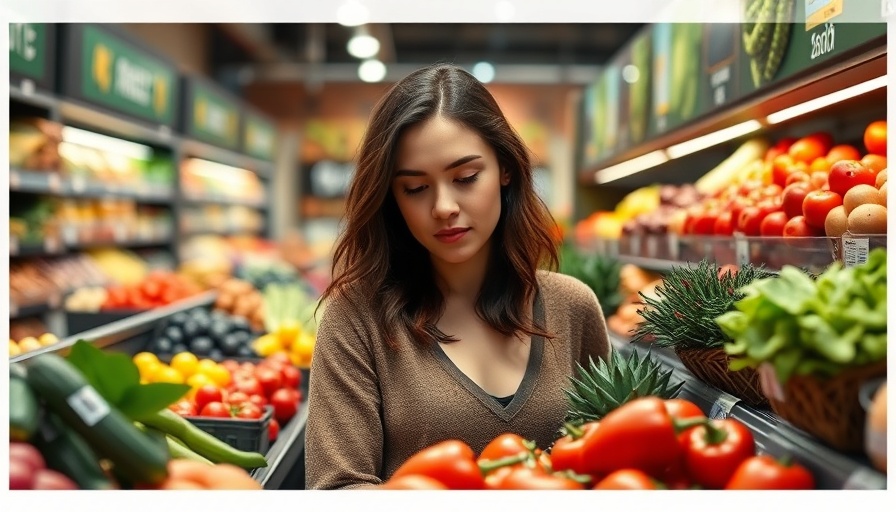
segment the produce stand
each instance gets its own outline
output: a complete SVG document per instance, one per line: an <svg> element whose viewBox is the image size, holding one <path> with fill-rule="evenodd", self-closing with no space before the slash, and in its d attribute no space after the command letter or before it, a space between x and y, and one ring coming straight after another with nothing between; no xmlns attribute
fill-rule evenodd
<svg viewBox="0 0 896 512"><path fill-rule="evenodd" d="M65 356L77 340L87 340L98 348L132 355L142 351L151 340L159 325L175 314L199 307L211 306L215 301L217 292L206 292L201 295L180 301L171 305L136 314L68 337L56 344L10 358L10 363L14 364L47 352L55 352ZM281 428L278 438L269 448L265 456L268 461L269 466L255 470L251 474L254 479L263 485L265 489L302 488L304 484L304 431L308 413L307 402L303 401L299 406L297 414ZM309 375L307 370L302 370L302 388L303 396L307 396L307 382Z"/></svg>
<svg viewBox="0 0 896 512"><path fill-rule="evenodd" d="M694 402L711 418L733 418L745 424L753 433L758 450L777 456L789 455L796 461L806 466L815 476L818 489L886 489L886 476L872 468L867 459L851 457L831 449L812 437L782 420L769 411L748 406L738 399L695 378L683 365L673 351L663 348L651 348L642 344L631 343L612 333L610 337L614 347L626 354L631 351L637 351L642 354L649 353L653 358L672 370L675 379L683 380L685 384L679 396Z"/></svg>

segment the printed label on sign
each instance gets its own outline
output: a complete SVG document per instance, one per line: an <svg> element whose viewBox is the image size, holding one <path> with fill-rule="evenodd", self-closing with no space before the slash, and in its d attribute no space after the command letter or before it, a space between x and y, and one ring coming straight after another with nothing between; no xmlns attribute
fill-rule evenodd
<svg viewBox="0 0 896 512"><path fill-rule="evenodd" d="M757 370L759 375L761 387L766 395L780 402L785 402L785 393L777 377L774 367L768 363L762 363Z"/></svg>
<svg viewBox="0 0 896 512"><path fill-rule="evenodd" d="M67 403L72 409L84 422L87 426L92 427L107 416L110 412L110 408L108 404L98 393L94 388L88 385L77 391L67 398Z"/></svg>
<svg viewBox="0 0 896 512"><path fill-rule="evenodd" d="M740 400L726 393L720 393L712 403L708 416L711 419L725 419L729 417L732 409Z"/></svg>
<svg viewBox="0 0 896 512"><path fill-rule="evenodd" d="M109 405L92 386L86 386L73 393L66 400L68 404L88 427L92 427L98 423L104 418L109 415Z"/></svg>
<svg viewBox="0 0 896 512"><path fill-rule="evenodd" d="M21 178L20 174L16 171L10 171L10 189L18 189L21 185Z"/></svg>
<svg viewBox="0 0 896 512"><path fill-rule="evenodd" d="M869 249L869 240L866 238L862 238L842 237L843 263L845 267L850 267L864 264L867 260Z"/></svg>
<svg viewBox="0 0 896 512"><path fill-rule="evenodd" d="M806 22L806 29L807 31L840 15L843 11L843 0L805 0Z"/></svg>
<svg viewBox="0 0 896 512"><path fill-rule="evenodd" d="M750 259L749 242L744 239L739 239L735 241L736 262L738 266L744 266L750 263Z"/></svg>

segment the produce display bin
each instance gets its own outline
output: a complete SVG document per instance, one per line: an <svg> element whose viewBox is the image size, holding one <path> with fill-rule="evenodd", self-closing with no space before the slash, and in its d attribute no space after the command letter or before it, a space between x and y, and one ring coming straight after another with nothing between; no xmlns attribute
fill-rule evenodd
<svg viewBox="0 0 896 512"><path fill-rule="evenodd" d="M262 453L267 453L270 444L268 433L268 428L273 417L274 408L266 404L262 417L258 419L228 418L220 418L193 416L186 417L192 424L239 450Z"/></svg>
<svg viewBox="0 0 896 512"><path fill-rule="evenodd" d="M135 315L144 312L144 310L108 310L94 313L82 312L66 312L66 318L67 332L74 335L100 327Z"/></svg>

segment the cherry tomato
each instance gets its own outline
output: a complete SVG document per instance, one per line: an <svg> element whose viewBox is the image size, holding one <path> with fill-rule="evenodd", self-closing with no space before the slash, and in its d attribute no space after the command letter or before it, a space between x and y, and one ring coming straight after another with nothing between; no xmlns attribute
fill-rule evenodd
<svg viewBox="0 0 896 512"><path fill-rule="evenodd" d="M219 402L209 402L202 408L200 414L201 416L214 417L228 418L232 417L231 411L230 407L223 403L218 401Z"/></svg>
<svg viewBox="0 0 896 512"><path fill-rule="evenodd" d="M236 384L236 389L245 393L250 396L254 394L263 394L266 392L256 377L245 377L237 379Z"/></svg>
<svg viewBox="0 0 896 512"><path fill-rule="evenodd" d="M281 388L273 393L270 398L270 403L274 408L274 415L277 420L284 424L295 415L298 409L299 396L296 391L286 388Z"/></svg>
<svg viewBox="0 0 896 512"><path fill-rule="evenodd" d="M621 469L612 472L596 484L592 489L599 490L655 490L661 488L657 481L653 479L649 474L637 469Z"/></svg>
<svg viewBox="0 0 896 512"><path fill-rule="evenodd" d="M831 191L836 193L841 196L845 195L848 190L857 185L864 184L874 186L877 173L855 160L841 160L833 164L828 177L828 181Z"/></svg>
<svg viewBox="0 0 896 512"><path fill-rule="evenodd" d="M223 402L223 395L221 389L212 384L207 384L198 388L194 396L194 400L196 404L196 409L199 411L203 411L204 407L209 403L216 402Z"/></svg>
<svg viewBox="0 0 896 512"><path fill-rule="evenodd" d="M709 235L713 234L714 229L719 212L712 210L707 210L697 217L693 226L693 234L700 235Z"/></svg>
<svg viewBox="0 0 896 512"><path fill-rule="evenodd" d="M783 211L777 211L769 214L763 219L760 225L760 235L764 237L779 237L783 236L785 223L789 220L787 214Z"/></svg>
<svg viewBox="0 0 896 512"><path fill-rule="evenodd" d="M796 171L794 158L788 154L784 153L779 155L772 160L772 182L781 186L783 186L790 175Z"/></svg>
<svg viewBox="0 0 896 512"><path fill-rule="evenodd" d="M875 154L883 156L887 156L887 121L880 120L872 122L867 126L863 136L863 141L869 153Z"/></svg>
<svg viewBox="0 0 896 512"><path fill-rule="evenodd" d="M269 442L273 443L277 438L279 436L280 428L279 422L275 418L271 418L268 429Z"/></svg>
<svg viewBox="0 0 896 512"><path fill-rule="evenodd" d="M169 409L181 416L197 416L197 409L195 404L189 400L183 399L169 406Z"/></svg>
<svg viewBox="0 0 896 512"><path fill-rule="evenodd" d="M819 231L819 230L807 224L804 217L801 214L800 216L796 216L788 220L784 228L784 237L808 237L821 236L824 234L823 229Z"/></svg>
<svg viewBox="0 0 896 512"><path fill-rule="evenodd" d="M247 401L256 405L263 408L264 406L268 404L268 400L264 395L250 395L247 400Z"/></svg>
<svg viewBox="0 0 896 512"><path fill-rule="evenodd" d="M843 204L842 196L834 191L815 190L808 193L804 199L803 204L803 215L807 224L815 228L824 229L824 222L828 212L834 208Z"/></svg>
<svg viewBox="0 0 896 512"><path fill-rule="evenodd" d="M258 406L250 402L244 402L239 408L235 415L235 416L239 418L250 419L257 419L261 418L263 414L263 410Z"/></svg>

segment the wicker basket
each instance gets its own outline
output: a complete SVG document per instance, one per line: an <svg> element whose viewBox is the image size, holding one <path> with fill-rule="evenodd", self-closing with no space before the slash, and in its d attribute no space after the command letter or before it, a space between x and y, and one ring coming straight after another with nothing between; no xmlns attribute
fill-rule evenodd
<svg viewBox="0 0 896 512"><path fill-rule="evenodd" d="M722 348L708 349L687 349L675 348L675 352L686 368L697 378L722 390L752 406L767 408L769 403L761 388L758 374L753 368L747 368L737 371L730 371L729 366L729 356Z"/></svg>
<svg viewBox="0 0 896 512"><path fill-rule="evenodd" d="M886 376L886 360L876 363L847 370L833 377L825 379L812 376L793 375L782 387L784 400L779 400L770 393L768 397L772 410L779 416L797 427L813 435L836 449L846 452L863 453L864 447L864 433L866 414L859 399L861 385L871 379Z"/></svg>

